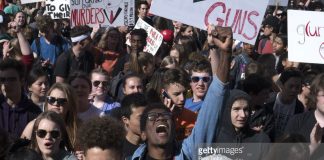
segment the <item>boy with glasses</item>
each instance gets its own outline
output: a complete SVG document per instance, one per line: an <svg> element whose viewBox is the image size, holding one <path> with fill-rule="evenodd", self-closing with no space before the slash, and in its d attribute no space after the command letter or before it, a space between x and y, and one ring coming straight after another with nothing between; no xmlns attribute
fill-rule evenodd
<svg viewBox="0 0 324 160"><path fill-rule="evenodd" d="M192 92L193 96L190 98L186 99L185 104L185 108L186 108L194 112L198 112L200 109L209 86L212 79L211 74L211 70L210 63L206 60L201 60L201 61L194 63L193 62L193 67L191 71L190 72L190 85Z"/></svg>
<svg viewBox="0 0 324 160"><path fill-rule="evenodd" d="M0 64L0 84L2 93L0 97L0 127L9 133L12 138L19 138L26 125L32 120L36 118L41 112L40 108L30 100L28 98L23 92L23 86L25 70L24 65L20 62L16 60L12 59L4 59Z"/></svg>
<svg viewBox="0 0 324 160"><path fill-rule="evenodd" d="M230 65L229 58L231 57L232 35L231 28L215 27L209 26L208 33L212 32L214 35L213 41L219 49L212 49L210 54L211 56L211 63L213 76L213 80L207 93L202 107L200 111L194 128L190 136L184 139L182 143L178 143L175 138L175 128L174 113L171 117L171 110L160 104L151 104L144 110L140 120L141 136L146 142L138 148L133 155L132 160L139 159L198 159L198 150L197 145L204 143L208 144L212 143L218 130L217 131L218 124L224 104L223 104L227 89L228 76ZM170 84L177 85L178 84L172 81Z"/></svg>

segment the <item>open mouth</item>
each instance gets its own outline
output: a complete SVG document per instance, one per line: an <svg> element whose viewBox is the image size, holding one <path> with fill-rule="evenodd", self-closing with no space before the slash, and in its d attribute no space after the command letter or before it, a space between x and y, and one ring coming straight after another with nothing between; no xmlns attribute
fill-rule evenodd
<svg viewBox="0 0 324 160"><path fill-rule="evenodd" d="M47 147L49 149L53 147L53 143L51 142L47 142L44 144L46 149Z"/></svg>
<svg viewBox="0 0 324 160"><path fill-rule="evenodd" d="M160 124L162 125L158 125L156 129L156 133L159 135L167 135L168 131L168 127L166 125Z"/></svg>

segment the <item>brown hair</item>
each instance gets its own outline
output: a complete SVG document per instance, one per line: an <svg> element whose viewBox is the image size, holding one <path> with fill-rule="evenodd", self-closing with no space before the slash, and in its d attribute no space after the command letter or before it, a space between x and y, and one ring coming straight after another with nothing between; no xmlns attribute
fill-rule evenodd
<svg viewBox="0 0 324 160"><path fill-rule="evenodd" d="M66 128L65 124L61 116L55 112L53 111L46 111L42 113L41 113L36 119L33 127L31 139L31 143L30 147L35 150L39 153L41 154L41 152L37 143L36 134L37 129L38 131L39 124L41 120L46 119L51 121L55 123L60 127L61 139L62 139L60 143L60 149L66 149L69 151L74 151L67 131Z"/></svg>
<svg viewBox="0 0 324 160"><path fill-rule="evenodd" d="M55 89L57 89L63 92L67 98L68 104L67 111L66 115L62 115L65 117L61 117L65 120L66 126L67 132L70 138L71 144L75 145L76 142L77 128L80 122L80 121L77 116L77 107L78 103L73 89L70 85L63 83L54 83L47 93L47 96L49 96L51 92ZM49 110L48 109L48 103L46 99L45 101L45 111Z"/></svg>
<svg viewBox="0 0 324 160"><path fill-rule="evenodd" d="M317 97L318 92L323 91L324 91L324 73L317 75L314 80L313 80L311 84L310 91L308 98L309 98L307 103L307 107L310 109L316 109Z"/></svg>

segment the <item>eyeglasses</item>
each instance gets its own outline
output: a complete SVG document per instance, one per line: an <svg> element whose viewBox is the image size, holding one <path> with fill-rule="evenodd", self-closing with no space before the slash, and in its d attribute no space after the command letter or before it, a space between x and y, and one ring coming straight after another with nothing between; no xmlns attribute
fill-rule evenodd
<svg viewBox="0 0 324 160"><path fill-rule="evenodd" d="M50 131L42 130L44 129L39 129L36 131L36 135L40 138L45 138L47 134L48 133L49 133L51 137L55 139L59 137L60 135L60 131L54 130Z"/></svg>
<svg viewBox="0 0 324 160"><path fill-rule="evenodd" d="M0 83L10 82L14 82L17 81L18 78L16 77L0 77Z"/></svg>
<svg viewBox="0 0 324 160"><path fill-rule="evenodd" d="M165 112L161 113L151 112L152 113L148 113L148 120L151 121L156 121L159 116L160 118L160 116L164 119L168 119L168 120L172 118L172 113L170 112Z"/></svg>
<svg viewBox="0 0 324 160"><path fill-rule="evenodd" d="M56 105L61 106L63 106L66 102L67 104L67 99L65 98L57 98L49 96L47 98L47 102L51 105L55 105L55 101L56 103Z"/></svg>
<svg viewBox="0 0 324 160"><path fill-rule="evenodd" d="M94 87L98 87L101 83L102 85L103 86L105 87L108 86L108 82L106 81L94 81L92 82Z"/></svg>
<svg viewBox="0 0 324 160"><path fill-rule="evenodd" d="M211 78L210 76L203 77L197 76L192 76L191 79L192 82L196 83L200 81L201 80L206 83L210 82Z"/></svg>

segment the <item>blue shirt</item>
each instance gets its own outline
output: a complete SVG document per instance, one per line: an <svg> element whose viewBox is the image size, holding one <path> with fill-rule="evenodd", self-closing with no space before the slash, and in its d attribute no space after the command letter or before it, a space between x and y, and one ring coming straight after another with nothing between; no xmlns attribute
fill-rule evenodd
<svg viewBox="0 0 324 160"><path fill-rule="evenodd" d="M198 112L201 108L203 101L204 100L197 102L193 102L193 98L188 98L187 100L186 98L185 104L185 108L186 108L194 112Z"/></svg>
<svg viewBox="0 0 324 160"><path fill-rule="evenodd" d="M42 35L39 39L40 51L42 53L38 53L38 50L36 45L36 41L37 39L34 40L31 46L32 51L37 54L38 57L44 59L42 60L46 60L49 59L52 65L54 65L58 56L62 53L65 52L67 52L69 48L69 44L64 38L57 36L55 36L54 40L48 44L43 36Z"/></svg>

